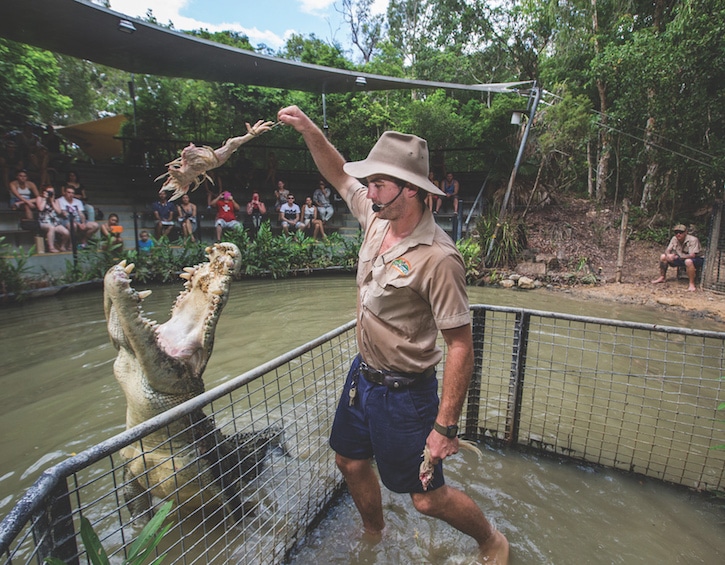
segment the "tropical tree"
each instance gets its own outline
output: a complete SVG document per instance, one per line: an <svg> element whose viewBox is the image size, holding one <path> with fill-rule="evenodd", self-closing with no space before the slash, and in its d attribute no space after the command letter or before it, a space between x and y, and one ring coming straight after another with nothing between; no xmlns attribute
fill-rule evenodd
<svg viewBox="0 0 725 565"><path fill-rule="evenodd" d="M59 92L58 85L60 71L57 61L51 52L0 38L0 127L17 126L26 121L38 121L48 123L58 123L67 110L71 107L71 99Z"/></svg>

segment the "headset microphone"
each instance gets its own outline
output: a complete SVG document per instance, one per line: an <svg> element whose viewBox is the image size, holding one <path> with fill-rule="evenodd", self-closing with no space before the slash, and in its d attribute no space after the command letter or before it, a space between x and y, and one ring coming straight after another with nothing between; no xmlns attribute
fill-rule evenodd
<svg viewBox="0 0 725 565"><path fill-rule="evenodd" d="M375 213L379 212L386 207L391 205L402 193L404 187L400 187L400 189L397 195L390 201L384 204L372 204L372 209Z"/></svg>

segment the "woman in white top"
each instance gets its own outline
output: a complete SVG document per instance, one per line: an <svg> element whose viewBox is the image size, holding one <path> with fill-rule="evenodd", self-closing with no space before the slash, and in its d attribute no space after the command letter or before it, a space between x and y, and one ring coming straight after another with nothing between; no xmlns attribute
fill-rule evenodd
<svg viewBox="0 0 725 565"><path fill-rule="evenodd" d="M46 186L42 195L37 197L35 202L39 212L38 219L41 230L45 234L49 253L56 253L60 251L70 251L70 232L62 223L61 217L62 213L59 203L55 198L54 188L51 186ZM61 249L56 248L56 237L58 239Z"/></svg>
<svg viewBox="0 0 725 565"><path fill-rule="evenodd" d="M312 202L312 198L307 196L305 203L302 208L302 222L304 223L306 232L312 225L313 229L313 237L318 240L318 235L322 238L326 237L322 220L318 219L318 211L316 206Z"/></svg>
<svg viewBox="0 0 725 565"><path fill-rule="evenodd" d="M16 173L16 179L9 183L10 199L10 208L14 210L20 210L24 215L24 219L34 220L34 212L37 208L36 204L36 200L39 196L39 192L34 182L28 180L27 171L21 170Z"/></svg>

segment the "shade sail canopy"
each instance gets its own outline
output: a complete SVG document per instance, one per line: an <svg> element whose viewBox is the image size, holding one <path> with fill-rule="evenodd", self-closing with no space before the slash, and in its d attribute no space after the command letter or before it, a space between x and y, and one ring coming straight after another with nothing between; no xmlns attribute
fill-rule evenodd
<svg viewBox="0 0 725 565"><path fill-rule="evenodd" d="M134 73L234 83L323 93L380 90L438 88L495 92L505 92L525 82L465 85L461 84L410 80L306 64L247 51L219 44L147 23L82 0L3 0L0 21L0 37L28 44Z"/></svg>
<svg viewBox="0 0 725 565"><path fill-rule="evenodd" d="M122 125L126 120L125 116L112 116L93 121L67 126L56 126L54 131L77 145L91 158L96 161L105 161L117 156L121 156L123 152L123 144L120 139L116 139Z"/></svg>

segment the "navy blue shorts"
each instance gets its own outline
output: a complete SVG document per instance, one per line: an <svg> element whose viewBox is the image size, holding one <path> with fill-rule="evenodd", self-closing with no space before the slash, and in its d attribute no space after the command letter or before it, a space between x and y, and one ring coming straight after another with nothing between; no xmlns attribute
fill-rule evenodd
<svg viewBox="0 0 725 565"><path fill-rule="evenodd" d="M374 457L382 482L389 490L399 493L424 492L419 477L419 470L427 437L432 429L437 414L439 401L437 390L438 384L435 375L417 387L394 390L384 386L370 383L359 374L360 357L358 355L351 365L337 409L330 438L330 445L335 452L350 459L362 460ZM433 479L427 490L433 490L445 484L442 463L435 465ZM349 407L349 392L353 377L357 383L356 403Z"/></svg>
<svg viewBox="0 0 725 565"><path fill-rule="evenodd" d="M704 261L704 257L698 256L691 259L696 269L702 268ZM685 260L686 259L678 258L668 264L671 266L674 267L686 267Z"/></svg>

